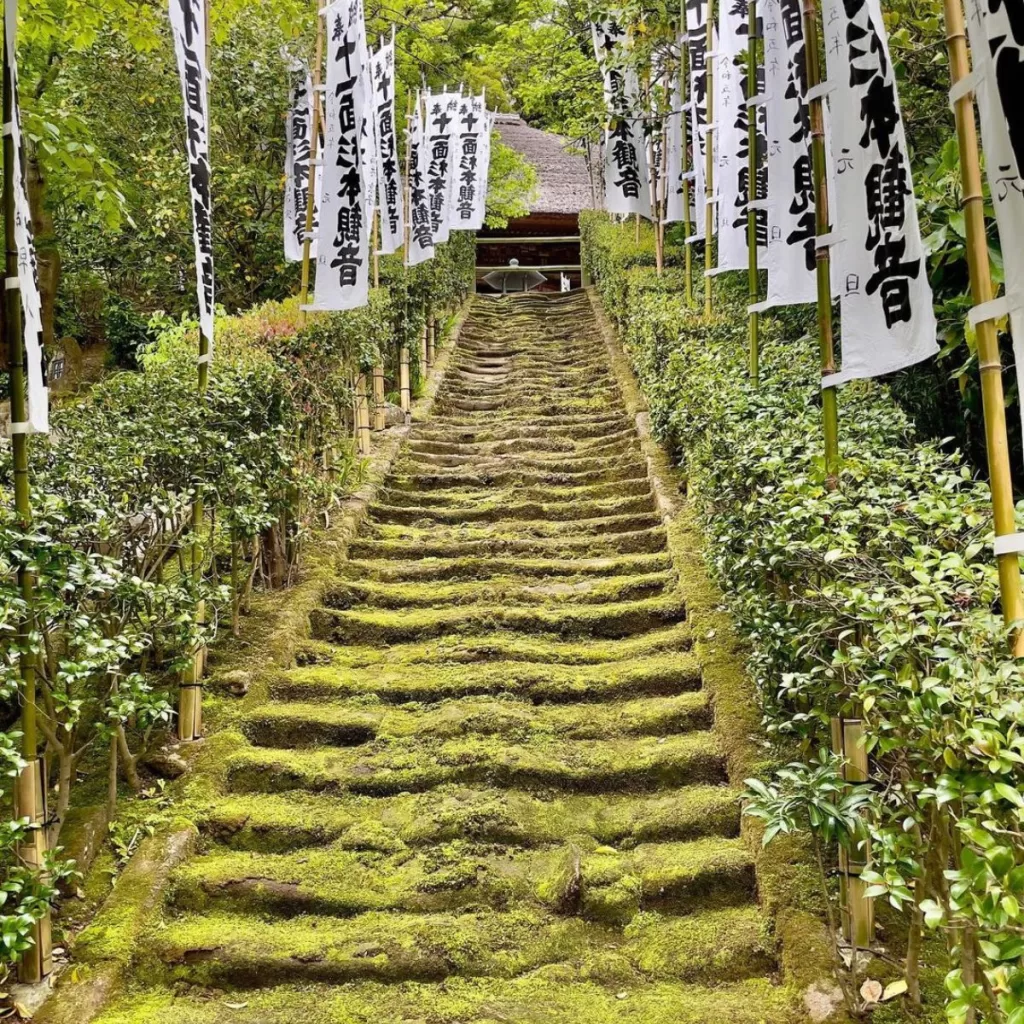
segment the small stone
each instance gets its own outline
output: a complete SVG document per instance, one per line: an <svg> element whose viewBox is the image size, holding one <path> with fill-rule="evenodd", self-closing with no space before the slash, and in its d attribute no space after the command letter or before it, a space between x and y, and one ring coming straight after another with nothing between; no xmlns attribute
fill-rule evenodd
<svg viewBox="0 0 1024 1024"><path fill-rule="evenodd" d="M617 993L616 997L618 1000L622 1000L627 999L628 993L624 991Z"/></svg>
<svg viewBox="0 0 1024 1024"><path fill-rule="evenodd" d="M185 758L173 747L168 746L154 751L146 756L143 761L144 766L160 777L167 779L175 779L184 774L188 767Z"/></svg>
<svg viewBox="0 0 1024 1024"><path fill-rule="evenodd" d="M212 684L233 696L242 697L247 694L252 682L252 673L246 670L238 669L226 672L211 680Z"/></svg>

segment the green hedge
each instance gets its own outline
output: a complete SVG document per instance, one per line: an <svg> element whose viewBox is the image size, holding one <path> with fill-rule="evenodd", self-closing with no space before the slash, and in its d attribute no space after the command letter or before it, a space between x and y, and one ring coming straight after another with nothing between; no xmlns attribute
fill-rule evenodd
<svg viewBox="0 0 1024 1024"><path fill-rule="evenodd" d="M871 843L874 890L913 919L914 891L928 926L947 930L951 972L947 979L952 1020L977 1003L986 1020L1004 1020L1024 1003L1020 899L1024 899L1022 674L1011 658L999 610L988 487L971 474L958 453L920 438L883 383L853 382L839 393L842 470L837 488L830 489L823 467L818 360L812 309L793 310L761 320L761 380L754 385L747 372L746 280L718 279L714 316L686 308L678 269L658 279L633 240L634 228L586 214L582 226L584 254L646 394L655 430L684 469L707 539L707 560L750 644L749 668L758 686L766 728L787 753L797 748L807 766L817 765L817 750L828 746L831 715L864 716L872 776L863 814ZM971 986L960 972L962 957L970 970L971 948L987 971ZM783 777L771 792L784 799L789 782Z"/></svg>
<svg viewBox="0 0 1024 1024"><path fill-rule="evenodd" d="M369 305L357 311L301 317L297 299L262 305L239 317L219 317L208 392L201 401L196 394L197 325L157 321L158 342L139 353L140 371L116 373L52 411L52 438L30 440L33 530L23 531L13 512L11 448L0 441L0 626L5 638L0 659L0 705L7 731L0 731L0 766L9 780L21 769L16 730L21 658L35 660L40 690L39 720L51 773L51 846L80 778L101 791L108 766L138 789L137 758L172 725L178 674L198 644L211 640L220 622L235 620L255 582L279 587L291 579L303 538L316 519L350 489L361 468L351 442L352 378L381 361L394 382L403 340L418 358L418 335L427 314L442 316L459 305L474 284L474 236L459 232L426 264L406 272L397 256L382 260L381 288L372 290ZM15 843L23 829L11 823L0 843L0 867L10 882L0 918L0 968L18 957L32 917L42 910L53 889L15 866ZM38 577L36 620L27 641L15 635L26 611L18 585L18 568L30 565ZM201 497L205 515L195 531L191 509ZM198 602L206 601L207 625L197 624ZM203 572L192 572L194 555Z"/></svg>

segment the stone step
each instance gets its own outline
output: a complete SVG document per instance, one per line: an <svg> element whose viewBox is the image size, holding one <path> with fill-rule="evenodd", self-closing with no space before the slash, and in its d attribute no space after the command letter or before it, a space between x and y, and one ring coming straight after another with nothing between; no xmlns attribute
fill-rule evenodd
<svg viewBox="0 0 1024 1024"><path fill-rule="evenodd" d="M389 645L420 642L437 637L472 636L504 631L545 634L564 637L623 638L682 621L685 617L685 605L679 596L669 595L601 605L515 606L506 607L500 604L482 604L444 608L344 610L321 607L310 613L310 630L313 638L343 645Z"/></svg>
<svg viewBox="0 0 1024 1024"><path fill-rule="evenodd" d="M255 745L288 748L361 745L377 738L449 738L476 733L499 736L522 742L534 735L557 736L575 739L592 739L638 735L663 736L710 728L711 706L704 690L659 698L648 697L606 704L567 704L539 706L507 696L454 699L433 707L419 708L414 705L365 707L314 702L268 703L247 714L242 723L243 732Z"/></svg>
<svg viewBox="0 0 1024 1024"><path fill-rule="evenodd" d="M484 910L459 914L411 914L373 911L350 919L313 915L287 920L263 920L246 914L220 913L186 915L153 935L141 968L148 979L219 987L258 988L299 982L316 983L439 981L453 976L513 978L556 963L600 966L610 955L623 982L665 980L728 983L769 972L774 964L755 908L733 908L709 911L687 918L644 917L625 935L609 926L529 908L503 912Z"/></svg>
<svg viewBox="0 0 1024 1024"><path fill-rule="evenodd" d="M420 793L405 793L385 798L352 794L332 795L299 791L218 796L201 814L198 824L205 835L225 847L256 852L284 852L335 843L343 849L387 853L463 840L531 849L574 841L587 849L608 844L626 850L640 843L693 840L710 837L735 838L739 833L738 793L722 785L693 785L669 792L616 794L534 794L520 790L446 785Z"/></svg>
<svg viewBox="0 0 1024 1024"><path fill-rule="evenodd" d="M387 796L403 792L417 792L452 783L576 792L648 791L701 783L716 784L724 781L723 761L713 732L694 732L676 736L577 740L538 737L522 743L508 743L501 737L472 734L447 740L419 738L414 742L399 740L353 748L278 751L267 748L247 748L231 756L227 766L227 784L231 793L282 792L293 789L321 792Z"/></svg>
<svg viewBox="0 0 1024 1024"><path fill-rule="evenodd" d="M377 507L417 507L456 511L471 510L481 504L485 505L503 503L509 507L521 503L537 503L552 507L570 507L577 501L585 504L644 497L653 501L650 483L646 476L638 476L635 480L600 483L578 487L568 486L541 487L530 485L511 485L505 488L483 487L458 489L450 488L434 492L404 487L396 480L390 480L379 493Z"/></svg>
<svg viewBox="0 0 1024 1024"><path fill-rule="evenodd" d="M244 912L291 917L310 914L349 917L375 911L427 914L485 907L500 911L532 907L625 926L643 910L678 915L749 903L754 895L754 864L743 840L710 838L690 842L645 844L624 852L608 847L583 848L573 843L541 849L514 850L463 840L452 841L441 850L422 849L373 854L332 846L281 854L217 850L192 860L176 874L170 894L174 907L198 913Z"/></svg>
<svg viewBox="0 0 1024 1024"><path fill-rule="evenodd" d="M377 503L371 509L372 520L377 523L422 526L437 524L462 524L476 522L528 522L533 521L566 522L655 512L655 502L649 491L638 496L620 496L593 501L529 502L521 501L514 504L500 498L461 507L442 507L435 505L396 505Z"/></svg>

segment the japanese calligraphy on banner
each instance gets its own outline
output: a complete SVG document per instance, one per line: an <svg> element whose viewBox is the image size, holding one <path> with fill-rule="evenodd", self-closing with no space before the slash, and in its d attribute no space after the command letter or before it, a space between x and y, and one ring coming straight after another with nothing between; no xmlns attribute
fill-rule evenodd
<svg viewBox="0 0 1024 1024"><path fill-rule="evenodd" d="M479 230L483 228L486 216L486 204L488 192L490 159L492 141L493 115L486 110L485 96L481 96L481 103L483 122L480 137L480 145L477 166L477 192L476 211L468 226L469 230Z"/></svg>
<svg viewBox="0 0 1024 1024"><path fill-rule="evenodd" d="M651 195L646 144L641 119L636 116L639 106L639 90L635 70L615 67L616 51L627 44L627 34L615 21L591 24L596 57L602 69L606 110L608 121L604 136L604 176L605 210L618 214L637 214L651 219Z"/></svg>
<svg viewBox="0 0 1024 1024"><path fill-rule="evenodd" d="M425 137L420 97L418 95L414 113L410 121L408 133L409 159L409 243L406 254L406 265L415 266L433 257L434 247L428 190L427 186L429 159Z"/></svg>
<svg viewBox="0 0 1024 1024"><path fill-rule="evenodd" d="M718 196L718 271L745 270L748 264L747 215L749 166L748 145L748 111L746 105L746 64L748 29L748 0L723 0L719 23L720 36L719 53L714 65L714 100L717 129L715 134L716 156L716 192ZM767 233L767 223L759 213L759 261L768 256L763 248Z"/></svg>
<svg viewBox="0 0 1024 1024"><path fill-rule="evenodd" d="M326 11L328 46L326 76L322 212L319 226L315 308L329 310L347 310L365 305L368 299L368 228L366 216L366 194L360 147L360 128L364 120L360 35L361 23L359 0L339 0Z"/></svg>
<svg viewBox="0 0 1024 1024"><path fill-rule="evenodd" d="M45 385L43 371L42 318L37 262L31 227L31 216L24 176L16 52L17 0L6 0L4 12L5 47L12 89L12 111L9 129L13 142L14 232L18 263L18 283L23 324L23 334L27 368L27 431L33 433L48 433L48 390Z"/></svg>
<svg viewBox="0 0 1024 1024"><path fill-rule="evenodd" d="M682 108L681 88L677 76L671 90L670 108L665 119L665 138L666 154L664 223L672 223L684 220L684 180L685 156L682 143L683 131L683 119L686 115Z"/></svg>
<svg viewBox="0 0 1024 1024"><path fill-rule="evenodd" d="M286 141L284 217L284 238L285 256L287 260L298 261L302 260L309 198L309 172L312 144L312 85L308 71L297 76L293 87L286 127ZM315 176L316 187L310 256L315 259L316 253L315 239L319 210L319 193L322 175L318 167Z"/></svg>
<svg viewBox="0 0 1024 1024"><path fill-rule="evenodd" d="M765 82L768 147L768 244L766 262L768 273L767 305L773 306L816 302L815 196L811 161L809 111L804 99L806 92L806 58L800 0L761 0L765 55Z"/></svg>
<svg viewBox="0 0 1024 1024"><path fill-rule="evenodd" d="M402 184L400 175L395 122L395 50L393 34L390 42L382 46L372 58L372 71L377 149L377 173L381 234L381 251L386 254L394 253L403 243L404 226Z"/></svg>
<svg viewBox="0 0 1024 1024"><path fill-rule="evenodd" d="M921 361L937 352L936 323L915 205L906 142L879 0L825 0L823 11L829 80L831 84L831 145L836 174L834 222L839 238L832 251L839 277L842 330L842 368L825 385L888 373Z"/></svg>
<svg viewBox="0 0 1024 1024"><path fill-rule="evenodd" d="M967 0L966 9L974 72L978 79L976 89L990 191L1002 245L1005 291L1009 305L1018 383L1024 382L1024 252L1020 243L1024 235L1024 65L1024 19L1013 17L1006 3Z"/></svg>
<svg viewBox="0 0 1024 1024"><path fill-rule="evenodd" d="M197 284L201 331L213 347L214 274L212 236L212 206L210 168L206 60L205 13L203 0L170 0L169 9L184 103L186 126L186 138L192 206Z"/></svg>
<svg viewBox="0 0 1024 1024"><path fill-rule="evenodd" d="M707 113L707 50L706 39L708 4L706 0L686 0L685 11L689 51L691 136L693 157L695 209L695 235L705 234L707 205L704 198L706 193Z"/></svg>
<svg viewBox="0 0 1024 1024"><path fill-rule="evenodd" d="M481 213L482 199L479 189L479 162L481 154L481 140L486 118L483 97L470 97L461 98L457 112L457 131L454 152L456 165L453 183L450 228L470 230Z"/></svg>
<svg viewBox="0 0 1024 1024"><path fill-rule="evenodd" d="M372 78L372 68L365 30L365 13L363 0L358 0L358 8L355 19L359 51L359 87L362 93L360 108L359 135L361 169L362 173L366 223L370 226L377 204L377 178L376 129L374 115L374 90Z"/></svg>
<svg viewBox="0 0 1024 1024"><path fill-rule="evenodd" d="M435 245L445 242L449 239L449 208L451 196L453 166L452 161L453 140L460 97L458 93L445 92L435 96L428 94L426 98L426 145L425 150L427 158L426 185L431 218L431 229Z"/></svg>

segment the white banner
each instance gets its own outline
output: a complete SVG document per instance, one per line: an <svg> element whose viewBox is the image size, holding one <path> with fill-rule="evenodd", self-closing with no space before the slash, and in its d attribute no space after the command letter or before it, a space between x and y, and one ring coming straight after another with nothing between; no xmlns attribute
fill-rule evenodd
<svg viewBox="0 0 1024 1024"><path fill-rule="evenodd" d="M452 164L453 138L455 132L459 99L459 94L446 92L435 96L428 94L426 98L426 140L425 151L427 159L426 182L431 218L431 228L435 245L447 242L449 235L449 208L451 197L453 168Z"/></svg>
<svg viewBox="0 0 1024 1024"><path fill-rule="evenodd" d="M409 244L406 256L406 265L415 266L433 257L435 250L432 231L428 186L428 174L429 156L424 135L421 98L417 96L414 113L410 121L408 133L409 161Z"/></svg>
<svg viewBox="0 0 1024 1024"><path fill-rule="evenodd" d="M715 191L718 197L718 228L717 271L746 270L748 265L747 212L749 166L748 147L748 125L745 90L745 69L748 45L748 20L746 4L725 2L720 13L718 55L714 65L714 103L716 159L715 166ZM762 250L758 259L765 259L767 254Z"/></svg>
<svg viewBox="0 0 1024 1024"><path fill-rule="evenodd" d="M688 46L690 81L689 102L693 169L694 173L693 190L695 208L694 234L701 237L705 235L707 206L706 201L707 106L707 0L687 0L685 9ZM717 226L712 208L712 231Z"/></svg>
<svg viewBox="0 0 1024 1024"><path fill-rule="evenodd" d="M326 76L322 213L319 227L317 270L315 286L315 308L327 310L347 310L365 305L368 300L368 261L369 255L366 190L360 148L360 129L364 119L360 35L361 29L360 0L340 0L328 8L326 15L328 46Z"/></svg>
<svg viewBox="0 0 1024 1024"><path fill-rule="evenodd" d="M360 154L365 202L366 225L372 225L374 212L377 207L377 158L376 129L374 117L374 95L371 60L366 36L364 0L359 0L356 18L360 66L359 84L362 94L360 128Z"/></svg>
<svg viewBox="0 0 1024 1024"><path fill-rule="evenodd" d="M188 157L200 322L202 332L209 342L211 353L213 342L214 276L212 230L212 205L208 138L209 134L206 62L205 13L203 0L169 0L169 13L183 95L186 125L186 142Z"/></svg>
<svg viewBox="0 0 1024 1024"><path fill-rule="evenodd" d="M292 90L290 106L286 124L285 196L284 201L284 243L285 259L292 261L302 261L309 198L309 165L312 147L312 84L308 72L297 76ZM310 255L313 260L316 256L316 238L322 180L321 168L317 167L315 176L316 186Z"/></svg>
<svg viewBox="0 0 1024 1024"><path fill-rule="evenodd" d="M665 185L667 192L663 218L665 223L679 222L685 220L684 201L684 179L686 156L683 149L683 118L687 115L684 110L679 77L677 73L670 92L670 107L665 124L665 143L667 147ZM677 46L681 61L683 43L681 39Z"/></svg>
<svg viewBox="0 0 1024 1024"><path fill-rule="evenodd" d="M768 205L769 233L766 263L768 271L767 303L770 307L816 302L815 201L810 146L809 112L804 100L806 84L806 65L800 0L761 0L764 36L768 146Z"/></svg>
<svg viewBox="0 0 1024 1024"><path fill-rule="evenodd" d="M483 98L468 96L461 99L457 114L456 154L457 158L453 188L453 212L451 228L467 230L472 229L475 222L483 219L483 199L479 189L479 165L482 147L482 136L486 129L486 115Z"/></svg>
<svg viewBox="0 0 1024 1024"><path fill-rule="evenodd" d="M1024 248L1021 243L1024 238L1024 61L1024 20L1012 14L1008 5L967 0L966 7L974 74L978 77L976 89L989 185L1002 247L1005 291L1009 307L1019 392L1024 397ZM1019 403L1024 418L1023 397Z"/></svg>
<svg viewBox="0 0 1024 1024"><path fill-rule="evenodd" d="M615 59L627 43L627 32L613 21L591 24L596 58L602 69L607 123L604 138L604 176L605 210L617 214L637 214L650 219L652 212L646 141L640 116L639 91L636 73L632 68L615 67Z"/></svg>
<svg viewBox="0 0 1024 1024"><path fill-rule="evenodd" d="M39 292L37 260L32 233L30 208L24 178L16 51L17 17L17 0L7 0L4 11L6 52L12 87L12 119L9 128L13 143L14 217L14 232L18 263L18 281L27 372L27 433L48 433L48 390L44 384L43 363L41 297Z"/></svg>
<svg viewBox="0 0 1024 1024"><path fill-rule="evenodd" d="M404 228L403 199L395 123L395 49L393 32L391 41L380 48L372 59L372 70L377 148L377 174L380 217L380 251L385 254L394 253L403 243Z"/></svg>
<svg viewBox="0 0 1024 1024"><path fill-rule="evenodd" d="M839 276L842 330L842 368L827 384L891 373L937 353L937 329L915 204L905 136L879 0L825 0L823 13L829 82L834 86L831 95L831 145L836 174L833 226L840 239L831 251Z"/></svg>
<svg viewBox="0 0 1024 1024"><path fill-rule="evenodd" d="M480 100L483 113L483 121L480 138L480 148L477 164L477 194L476 213L468 226L472 230L481 230L484 226L486 215L486 204L488 192L490 162L492 142L493 116L486 108L485 96L481 96Z"/></svg>

